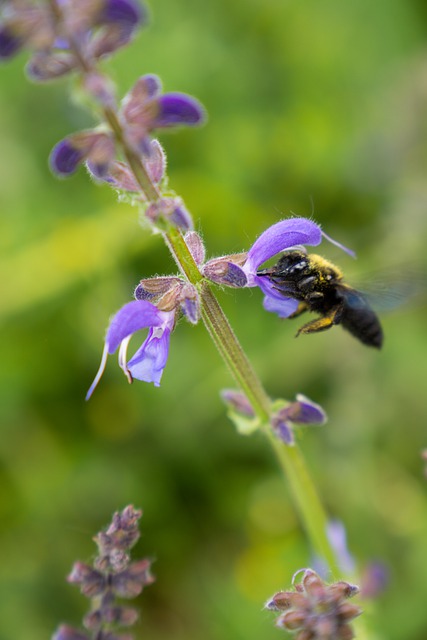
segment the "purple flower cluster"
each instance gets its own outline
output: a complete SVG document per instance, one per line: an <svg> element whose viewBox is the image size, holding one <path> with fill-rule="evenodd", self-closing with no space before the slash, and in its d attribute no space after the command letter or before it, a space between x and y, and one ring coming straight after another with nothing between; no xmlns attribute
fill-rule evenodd
<svg viewBox="0 0 427 640"><path fill-rule="evenodd" d="M9 59L25 47L33 52L27 68L30 77L36 81L47 81L66 74L78 68L90 69L96 60L115 51L129 42L137 27L145 23L147 19L147 11L137 0L59 0L37 4L27 0L6 0L2 5L0 20L0 59Z"/></svg>
<svg viewBox="0 0 427 640"><path fill-rule="evenodd" d="M270 424L275 435L287 445L293 445L295 441L294 436L294 427L306 425L323 425L326 421L326 414L320 406L301 394L297 394L295 402L285 402L281 400L273 402L271 408ZM228 414L240 433L248 434L255 430L259 427L259 421L247 397L241 391L226 389L221 392L221 396L228 409Z"/></svg>
<svg viewBox="0 0 427 640"><path fill-rule="evenodd" d="M266 604L266 608L281 613L276 621L276 626L294 633L294 640L350 640L355 637L350 622L362 613L361 608L347 601L359 592L358 587L349 583L341 581L328 585L311 569L304 569L295 574L303 573L301 581L295 585L293 590L277 592Z"/></svg>
<svg viewBox="0 0 427 640"><path fill-rule="evenodd" d="M101 366L86 398L89 398L103 373L108 355L119 349L119 363L130 382L134 379L151 382L158 386L167 360L171 333L178 317L182 315L194 325L200 317L200 304L198 290L181 278L172 276L141 281L135 291L136 300L128 303L114 316L107 331ZM306 218L290 218L279 222L265 230L246 253L215 258L205 263L205 252L202 240L194 230L186 234L186 240L197 266L205 277L219 284L237 288L258 286L264 293L264 307L284 318L296 310L296 301L280 294L263 278L256 275L260 265L278 253L297 245L319 245L324 234L317 224ZM324 423L325 417L320 407L301 397L275 414L273 428L279 437L288 444L293 443L292 424ZM149 328L148 337L128 362L126 355L130 337L141 328Z"/></svg>
<svg viewBox="0 0 427 640"><path fill-rule="evenodd" d="M126 637L129 640L134 636L120 634L117 630L121 627L131 627L136 621L139 613L132 607L126 606L117 601L118 598L130 599L139 595L145 586L152 584L154 579L150 572L151 562L148 558L131 562L129 552L140 537L138 525L142 512L129 505L121 512L116 512L109 527L99 533L94 539L98 547L98 554L92 566L82 562L75 563L67 581L79 585L82 594L91 600L90 612L84 617L84 625L88 632L81 632L68 625L61 625L51 640L88 640L93 637L102 640L122 640Z"/></svg>
<svg viewBox="0 0 427 640"><path fill-rule="evenodd" d="M159 184L163 178L165 165L163 152L158 142L151 140L150 135L152 131L163 128L170 128L180 126L194 126L204 121L204 111L199 102L190 96L180 93L162 93L160 79L154 75L145 75L140 78L122 101L118 114L118 120L126 146L144 158L144 165L149 176L154 184ZM50 165L55 174L62 177L67 177L76 171L79 165L86 161L89 169L95 178L109 182L116 188L132 192L141 191L129 167L125 163L115 160L120 151L117 147L116 138L114 131L99 128L73 134L59 142L52 151L50 158Z"/></svg>

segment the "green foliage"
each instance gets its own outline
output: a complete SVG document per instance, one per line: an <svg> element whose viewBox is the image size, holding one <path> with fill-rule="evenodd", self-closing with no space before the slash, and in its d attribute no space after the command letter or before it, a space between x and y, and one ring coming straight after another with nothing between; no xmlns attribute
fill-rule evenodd
<svg viewBox="0 0 427 640"><path fill-rule="evenodd" d="M159 237L149 237L138 225L136 209L117 202L114 192L92 185L83 171L65 183L54 180L47 167L47 153L60 137L92 122L82 110L66 101L65 82L44 87L25 83L22 55L0 71L0 247L2 358L0 373L0 521L2 638L45 639L64 618L76 625L86 604L63 580L76 558L84 560L92 553L91 535L129 502L145 509L139 555L155 555L156 584L141 597L140 637L184 639L279 638L262 603L276 591L288 587L293 571L310 563L309 552L272 456L259 435L242 439L228 421L218 391L232 383L202 327L180 323L172 339L171 354L160 390L139 382L130 387L113 361L89 404L83 398L97 370L107 318L129 299L140 278L174 271ZM244 250L264 228L291 212L314 217L331 235L358 251L358 263L326 245L323 252L356 279L373 269L416 262L422 271L427 237L425 37L422 5L414 0L303 1L263 0L158 0L152 7L152 26L110 64L123 94L142 72L160 74L166 89L190 92L205 104L210 118L205 128L162 137L169 158L170 186L183 197L203 233L211 255ZM297 325L262 311L259 292L224 293L222 302L239 337L273 397L293 397L300 391L325 407L330 421L324 428L301 431L308 459L331 514L345 521L351 549L362 565L373 558L389 565L391 582L370 622L381 640L420 640L425 637L427 588L423 570L427 563L427 485L419 452L427 446L425 385L427 354L425 306L407 305L383 317L386 339L382 353L371 353L337 327L322 335L293 338Z"/></svg>

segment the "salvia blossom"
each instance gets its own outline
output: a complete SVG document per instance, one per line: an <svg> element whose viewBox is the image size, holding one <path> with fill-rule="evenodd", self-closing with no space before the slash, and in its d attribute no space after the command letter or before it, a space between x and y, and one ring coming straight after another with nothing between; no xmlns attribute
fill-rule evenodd
<svg viewBox="0 0 427 640"><path fill-rule="evenodd" d="M172 276L142 280L135 290L135 300L124 305L113 317L107 331L101 363L96 376L86 396L89 399L103 374L108 356L119 350L119 365L130 383L135 379L151 383L158 387L167 362L169 351L170 337L175 325L177 314L182 314L191 324L196 324L200 318L200 304L197 292L193 286L180 278ZM149 328L147 339L128 361L127 350L132 335L141 329Z"/></svg>
<svg viewBox="0 0 427 640"><path fill-rule="evenodd" d="M129 627L135 623L139 615L135 608L124 605L117 601L118 598L133 598L140 594L145 586L152 584L154 579L151 573L151 561L147 559L131 562L129 552L140 537L138 525L142 512L129 505L121 512L116 512L109 527L105 531L101 531L94 539L98 547L98 554L94 561L93 566L80 562L75 563L67 581L79 585L82 594L91 600L90 612L84 618L84 625L89 633L79 631L68 625L61 625L55 633L52 640L88 640L95 637L106 640L119 640L125 637L129 640L134 636L122 636L116 631L121 627Z"/></svg>
<svg viewBox="0 0 427 640"><path fill-rule="evenodd" d="M288 445L294 444L294 436L293 429L295 425L323 425L326 421L326 415L322 408L301 394L297 394L296 401L288 403L273 414L271 420L271 425L276 436Z"/></svg>
<svg viewBox="0 0 427 640"><path fill-rule="evenodd" d="M147 21L147 11L137 0L64 0L36 5L28 0L7 0L3 4L0 20L0 59L8 59L26 47L34 52L27 66L28 75L35 81L50 80L84 66L89 69L95 60L113 52L129 42L138 26Z"/></svg>
<svg viewBox="0 0 427 640"><path fill-rule="evenodd" d="M295 633L294 640L350 640L355 637L350 621L362 613L361 608L346 601L359 592L358 586L342 581L327 585L312 569L304 569L296 573L293 580L294 590L277 592L265 605L269 610L281 612L276 621L276 626ZM302 572L301 582L295 584L295 577Z"/></svg>
<svg viewBox="0 0 427 640"><path fill-rule="evenodd" d="M112 319L108 328L100 368L87 394L86 399L91 396L101 377L105 368L107 357L112 354L119 348L119 364L130 383L135 378L142 381L153 382L155 386L159 386L163 371L167 361L169 349L170 336L175 323L175 311L161 311L153 304L145 300L135 300L122 307ZM149 332L147 338L129 361L127 361L127 350L130 339L134 333L143 328L148 328Z"/></svg>
<svg viewBox="0 0 427 640"><path fill-rule="evenodd" d="M265 262L282 251L298 246L305 245L318 246L324 238L336 245L351 255L354 255L352 251L332 239L323 232L320 226L311 220L304 218L289 218L272 225L261 234L246 254L240 254L225 256L208 261L203 268L203 274L213 281L226 286L241 287L253 287L257 286L265 293L264 304L266 310L277 313L281 317L287 317L296 311L299 302L292 298L288 298L276 290L268 278L259 277L257 273L260 266Z"/></svg>

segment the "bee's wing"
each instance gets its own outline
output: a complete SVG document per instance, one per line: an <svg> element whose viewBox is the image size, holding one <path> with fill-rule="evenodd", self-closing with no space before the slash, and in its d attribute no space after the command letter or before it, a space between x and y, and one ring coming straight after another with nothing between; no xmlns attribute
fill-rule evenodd
<svg viewBox="0 0 427 640"><path fill-rule="evenodd" d="M426 302L427 296L427 275L418 269L399 268L395 267L368 277L362 281L358 281L355 288L342 285L347 291L346 295L347 303L354 307L368 305L378 311L391 311L407 303L419 305ZM349 288L354 294L349 293Z"/></svg>

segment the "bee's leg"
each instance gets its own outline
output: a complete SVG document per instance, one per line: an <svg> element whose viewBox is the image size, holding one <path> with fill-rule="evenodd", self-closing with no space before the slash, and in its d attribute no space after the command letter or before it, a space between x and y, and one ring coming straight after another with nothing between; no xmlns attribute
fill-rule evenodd
<svg viewBox="0 0 427 640"><path fill-rule="evenodd" d="M333 309L326 315L311 321L301 327L297 332L296 337L302 334L314 333L324 331L329 329L333 326L340 323L342 315L343 307L340 305Z"/></svg>
<svg viewBox="0 0 427 640"><path fill-rule="evenodd" d="M302 314L303 313L308 310L308 305L304 302L299 302L297 309L291 314L286 318L290 318L289 319L295 318Z"/></svg>

